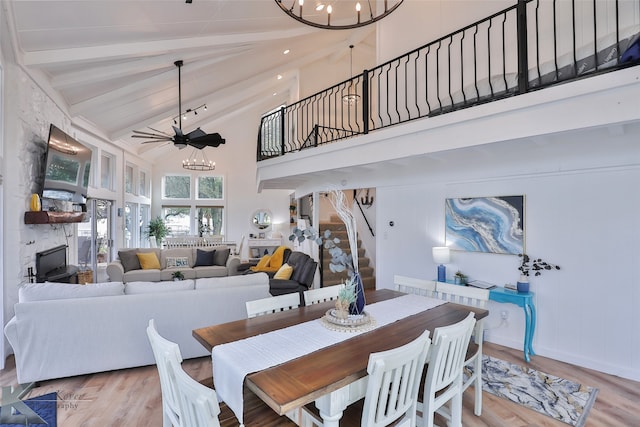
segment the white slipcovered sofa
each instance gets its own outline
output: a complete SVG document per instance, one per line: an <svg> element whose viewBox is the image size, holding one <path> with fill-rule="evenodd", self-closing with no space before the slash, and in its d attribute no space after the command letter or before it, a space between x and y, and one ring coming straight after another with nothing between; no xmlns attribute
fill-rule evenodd
<svg viewBox="0 0 640 427"><path fill-rule="evenodd" d="M15 315L5 326L4 332L14 351L18 383L23 383L147 365L155 363L146 334L149 319L154 318L160 334L179 344L184 359L204 356L209 353L192 335L193 329L245 318L246 314L245 301L269 297L269 277L264 273L258 274L168 282L134 282L130 283L112 282L84 285L49 283L24 284L19 291L19 301L15 306Z"/></svg>

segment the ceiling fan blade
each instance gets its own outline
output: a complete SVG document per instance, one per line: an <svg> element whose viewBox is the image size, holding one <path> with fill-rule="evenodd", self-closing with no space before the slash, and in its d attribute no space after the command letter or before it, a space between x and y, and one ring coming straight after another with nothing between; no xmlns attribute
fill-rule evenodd
<svg viewBox="0 0 640 427"><path fill-rule="evenodd" d="M154 140L163 141L167 141L172 139L172 137L159 136L151 135L132 135L132 138L152 139Z"/></svg>
<svg viewBox="0 0 640 427"><path fill-rule="evenodd" d="M171 137L171 135L163 131L159 130L150 127L148 128L156 132L166 136Z"/></svg>
<svg viewBox="0 0 640 427"><path fill-rule="evenodd" d="M203 136L195 138L189 139L191 140L187 143L195 148L202 149L208 146L213 147L217 147L222 144L225 144L225 139L222 138L219 133L214 133L212 134L207 134Z"/></svg>
<svg viewBox="0 0 640 427"><path fill-rule="evenodd" d="M187 134L187 137L191 139L200 137L208 135L205 133L207 132L202 131L201 128L198 128L194 130Z"/></svg>
<svg viewBox="0 0 640 427"><path fill-rule="evenodd" d="M182 137L183 135L182 130L179 128L175 126L172 126L172 128L173 128L176 135Z"/></svg>
<svg viewBox="0 0 640 427"><path fill-rule="evenodd" d="M134 130L133 133L137 135L141 135L156 136L160 136L164 137L166 136L162 134L157 134L149 132L144 131L140 131ZM170 135L165 135L167 136L169 136Z"/></svg>
<svg viewBox="0 0 640 427"><path fill-rule="evenodd" d="M167 138L163 139L154 139L140 142L143 144L150 143L166 142L168 142L172 141L171 139Z"/></svg>

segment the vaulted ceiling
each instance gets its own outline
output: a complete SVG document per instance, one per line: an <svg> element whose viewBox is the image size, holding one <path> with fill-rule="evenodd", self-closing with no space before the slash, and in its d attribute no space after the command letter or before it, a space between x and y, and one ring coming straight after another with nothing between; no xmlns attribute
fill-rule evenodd
<svg viewBox="0 0 640 427"><path fill-rule="evenodd" d="M298 75L301 68L320 61L335 63L348 55L348 45L361 43L371 55L375 54L373 26L352 30L320 30L297 22L284 14L273 0L194 0L190 5L181 0L116 0L66 1L54 0L32 1L10 0L4 2L9 23L8 28L17 61L35 80L59 93L73 119L82 119L92 124L110 140L120 142L139 154L147 150L131 137L131 131L152 127L172 134L172 118L178 114L178 74L174 62L182 59L182 110L207 104L207 112L190 117L187 131L216 121L256 103L276 105L290 101L292 92L297 96Z"/></svg>

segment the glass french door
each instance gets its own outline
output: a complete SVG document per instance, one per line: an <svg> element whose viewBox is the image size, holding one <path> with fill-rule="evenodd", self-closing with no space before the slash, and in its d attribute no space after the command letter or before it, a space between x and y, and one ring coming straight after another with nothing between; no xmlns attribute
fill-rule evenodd
<svg viewBox="0 0 640 427"><path fill-rule="evenodd" d="M94 274L94 282L101 280L100 274L105 272L106 266L112 259L113 231L113 201L100 199L89 199L87 202L87 211L90 218L89 222L78 224L78 261L81 267L93 269Z"/></svg>

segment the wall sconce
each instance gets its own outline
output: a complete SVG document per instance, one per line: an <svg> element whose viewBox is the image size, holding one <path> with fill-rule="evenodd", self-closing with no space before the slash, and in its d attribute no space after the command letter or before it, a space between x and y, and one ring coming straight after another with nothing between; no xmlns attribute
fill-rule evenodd
<svg viewBox="0 0 640 427"><path fill-rule="evenodd" d="M360 198L361 205L362 205L368 208L369 207L373 205L374 201L374 197L372 195L370 198L370 189L368 189L366 190L366 194L365 196Z"/></svg>

